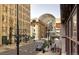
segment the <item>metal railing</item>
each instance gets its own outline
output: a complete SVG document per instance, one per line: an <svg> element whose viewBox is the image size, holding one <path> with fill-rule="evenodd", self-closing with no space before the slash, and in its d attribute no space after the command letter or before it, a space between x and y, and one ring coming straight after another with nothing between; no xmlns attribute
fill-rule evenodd
<svg viewBox="0 0 79 59"><path fill-rule="evenodd" d="M74 42L78 45L79 45L79 41L77 41L70 37L64 36L61 37L64 38L65 38L70 40Z"/></svg>

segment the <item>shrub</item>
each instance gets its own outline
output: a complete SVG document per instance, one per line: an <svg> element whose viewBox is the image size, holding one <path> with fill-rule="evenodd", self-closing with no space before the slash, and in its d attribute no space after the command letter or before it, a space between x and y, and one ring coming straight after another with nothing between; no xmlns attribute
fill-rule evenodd
<svg viewBox="0 0 79 59"><path fill-rule="evenodd" d="M43 44L43 48L44 48L48 46L48 42L46 40Z"/></svg>

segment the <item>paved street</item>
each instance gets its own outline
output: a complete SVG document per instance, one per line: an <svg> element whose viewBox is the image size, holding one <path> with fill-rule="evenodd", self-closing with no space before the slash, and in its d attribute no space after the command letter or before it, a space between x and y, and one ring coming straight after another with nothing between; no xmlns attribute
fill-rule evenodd
<svg viewBox="0 0 79 59"><path fill-rule="evenodd" d="M36 45L39 43L32 41L30 41L29 44L25 44L24 46L21 46L19 50L20 50L20 55L56 55L56 53L53 53L50 51L43 53L41 52L43 51L35 51ZM2 52L0 52L0 55L16 55L17 53L15 52L17 52L16 48L14 49L8 49L8 51Z"/></svg>
<svg viewBox="0 0 79 59"><path fill-rule="evenodd" d="M20 47L20 55L35 55L39 52L35 51L36 44L38 43L36 43L32 41L31 43L30 41L30 43ZM16 55L17 53L15 52L17 52L16 48L14 49L13 49L3 52L0 53L0 55Z"/></svg>
<svg viewBox="0 0 79 59"><path fill-rule="evenodd" d="M41 52L43 51L40 52L36 55L56 55L56 53L52 53L51 51L43 53Z"/></svg>
<svg viewBox="0 0 79 59"><path fill-rule="evenodd" d="M35 51L36 45L38 43L34 42L31 42L29 45L20 47L20 55L35 55L39 52L37 51Z"/></svg>

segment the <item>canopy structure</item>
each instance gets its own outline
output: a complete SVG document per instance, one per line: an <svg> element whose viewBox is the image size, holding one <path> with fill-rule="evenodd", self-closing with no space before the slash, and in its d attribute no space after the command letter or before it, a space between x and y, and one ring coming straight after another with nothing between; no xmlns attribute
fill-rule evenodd
<svg viewBox="0 0 79 59"><path fill-rule="evenodd" d="M47 13L42 15L37 19L41 21L47 25L49 24L47 23L51 21L49 20L54 21L55 21L55 17L51 14L49 14Z"/></svg>

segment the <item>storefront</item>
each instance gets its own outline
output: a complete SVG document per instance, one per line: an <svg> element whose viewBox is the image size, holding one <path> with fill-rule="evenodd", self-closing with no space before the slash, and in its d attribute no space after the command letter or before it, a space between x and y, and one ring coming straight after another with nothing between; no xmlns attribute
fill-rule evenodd
<svg viewBox="0 0 79 59"><path fill-rule="evenodd" d="M71 39L67 39L66 37L65 42L65 50L67 55L75 55L79 54L78 50L79 52L79 47L77 43L79 40L79 36L78 38L79 29L78 31L79 27L79 23L78 25L79 20L77 19L79 19L78 14L79 14L78 9L79 11L79 5L71 5L73 4L69 5L68 4L64 5L66 4L60 6L67 9L66 10L62 9L61 8L62 11L60 12L62 12L64 16L62 16L60 17L65 19L64 22L61 18L62 24L63 25L65 26L65 35L69 38ZM63 10L64 10L64 11L63 12ZM64 13L65 12L67 13ZM62 14L61 13L61 15L62 15Z"/></svg>

